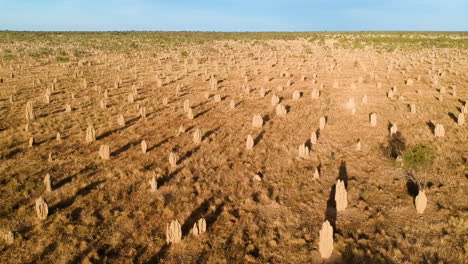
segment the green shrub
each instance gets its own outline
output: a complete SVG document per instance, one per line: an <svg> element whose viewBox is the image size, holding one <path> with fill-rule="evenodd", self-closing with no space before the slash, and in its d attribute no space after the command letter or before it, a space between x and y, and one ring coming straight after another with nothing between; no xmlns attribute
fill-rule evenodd
<svg viewBox="0 0 468 264"><path fill-rule="evenodd" d="M68 62L69 60L69 58L65 56L57 56L56 59L57 62Z"/></svg>
<svg viewBox="0 0 468 264"><path fill-rule="evenodd" d="M187 57L188 56L188 52L186 51L182 51L181 54L182 57Z"/></svg>
<svg viewBox="0 0 468 264"><path fill-rule="evenodd" d="M433 163L435 157L433 151L431 147L425 144L420 143L405 151L402 156L403 162L403 166L411 170L417 170L425 168L429 166Z"/></svg>

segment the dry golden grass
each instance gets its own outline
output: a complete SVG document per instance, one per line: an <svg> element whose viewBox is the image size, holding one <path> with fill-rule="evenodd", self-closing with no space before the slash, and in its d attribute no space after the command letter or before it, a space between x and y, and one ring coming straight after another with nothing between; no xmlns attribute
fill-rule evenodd
<svg viewBox="0 0 468 264"><path fill-rule="evenodd" d="M82 57L70 56L68 62L51 56L2 59L0 63L0 229L0 263L320 263L319 231L327 219L334 230L333 253L326 263L466 263L468 258L467 227L468 126L457 124L468 100L468 53L466 49L439 46L388 50L366 45L354 48L334 44L341 35L331 33L322 41L312 41L301 38L254 40L212 40L149 45L143 40L134 42L139 48L132 51L100 49L85 40L58 44L69 54L83 44L88 48ZM425 181L426 207L422 215L416 212L414 186L405 177L405 172L386 151L392 124L398 124L398 133L409 147L422 142L432 147L436 158L432 166L416 173L417 179ZM47 41L19 41L11 43L1 42L0 49L19 53L22 48L39 48L47 45ZM166 244L166 227L176 220L181 224L182 242ZM337 213L335 196L337 178L347 190L347 208ZM44 221L37 218L34 204L40 196L48 203L48 216ZM194 237L189 233L202 217L206 222L206 232ZM105 160L98 157L102 145L109 145L110 158ZM311 149L307 159L297 158L300 145ZM435 124L443 125L446 136L435 138ZM49 173L52 191L46 192L44 177ZM264 124L252 126L253 115L258 115ZM374 127L370 123L370 112L378 117ZM349 98L364 98L352 102L354 115L349 108ZM30 101L34 114L24 108ZM29 147L29 138L34 138L34 145Z"/></svg>

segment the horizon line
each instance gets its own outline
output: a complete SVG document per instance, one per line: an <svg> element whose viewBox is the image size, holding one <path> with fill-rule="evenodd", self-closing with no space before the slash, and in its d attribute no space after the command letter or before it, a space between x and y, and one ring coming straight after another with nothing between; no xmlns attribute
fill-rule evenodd
<svg viewBox="0 0 468 264"><path fill-rule="evenodd" d="M104 33L121 32L125 32L160 33L222 33L326 33L337 33L344 32L348 33L355 32L419 32L450 33L468 33L468 30L325 30L317 31L319 30L303 31L277 31L273 30L259 31L220 31L214 30L210 31L206 30L18 30L0 29L0 32L6 32L41 33Z"/></svg>

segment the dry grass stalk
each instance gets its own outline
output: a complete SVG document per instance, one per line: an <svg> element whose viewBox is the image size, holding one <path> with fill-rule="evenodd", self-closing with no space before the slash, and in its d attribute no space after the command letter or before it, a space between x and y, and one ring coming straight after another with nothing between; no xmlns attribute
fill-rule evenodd
<svg viewBox="0 0 468 264"><path fill-rule="evenodd" d="M410 107L410 112L414 114L415 112L416 114L416 105L415 104L411 104Z"/></svg>
<svg viewBox="0 0 468 264"><path fill-rule="evenodd" d="M29 147L33 147L35 143L35 141L33 137L30 137L29 140Z"/></svg>

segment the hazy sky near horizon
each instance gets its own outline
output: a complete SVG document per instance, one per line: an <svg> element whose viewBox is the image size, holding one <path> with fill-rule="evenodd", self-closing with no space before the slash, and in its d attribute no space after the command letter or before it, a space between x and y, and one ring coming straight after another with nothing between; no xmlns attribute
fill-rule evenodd
<svg viewBox="0 0 468 264"><path fill-rule="evenodd" d="M86 31L128 30L201 31L306 31L391 30L440 31L468 31L468 0L302 0L171 0L49 0L0 0L0 30Z"/></svg>

